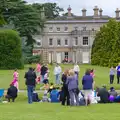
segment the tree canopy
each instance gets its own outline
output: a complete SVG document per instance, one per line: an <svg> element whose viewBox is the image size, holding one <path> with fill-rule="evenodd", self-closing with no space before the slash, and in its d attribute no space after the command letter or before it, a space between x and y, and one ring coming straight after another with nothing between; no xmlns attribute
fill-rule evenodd
<svg viewBox="0 0 120 120"><path fill-rule="evenodd" d="M100 30L96 35L95 39L92 46L91 58L91 62L93 65L108 66L116 66L120 61L120 22L115 21L117 20L111 19L107 24L100 28Z"/></svg>

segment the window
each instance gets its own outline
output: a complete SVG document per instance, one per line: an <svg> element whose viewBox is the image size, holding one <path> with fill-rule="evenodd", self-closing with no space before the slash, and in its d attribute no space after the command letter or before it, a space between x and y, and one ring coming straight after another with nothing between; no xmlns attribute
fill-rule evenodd
<svg viewBox="0 0 120 120"><path fill-rule="evenodd" d="M83 37L83 45L88 45L88 37Z"/></svg>
<svg viewBox="0 0 120 120"><path fill-rule="evenodd" d="M68 39L65 39L65 44L67 47L68 43Z"/></svg>
<svg viewBox="0 0 120 120"><path fill-rule="evenodd" d="M60 27L57 27L57 32L60 32Z"/></svg>
<svg viewBox="0 0 120 120"><path fill-rule="evenodd" d="M49 40L49 45L52 46L53 44L53 39L51 37Z"/></svg>
<svg viewBox="0 0 120 120"><path fill-rule="evenodd" d="M95 31L94 27L93 29L92 27L92 31Z"/></svg>
<svg viewBox="0 0 120 120"><path fill-rule="evenodd" d="M57 45L60 46L61 44L61 40L59 38L57 41Z"/></svg>
<svg viewBox="0 0 120 120"><path fill-rule="evenodd" d="M65 26L64 31L68 31L68 27L66 27Z"/></svg>
<svg viewBox="0 0 120 120"><path fill-rule="evenodd" d="M74 41L75 39L74 44L76 47L78 44L78 37L75 37Z"/></svg>
<svg viewBox="0 0 120 120"><path fill-rule="evenodd" d="M49 30L50 32L53 31L53 27L49 27Z"/></svg>
<svg viewBox="0 0 120 120"><path fill-rule="evenodd" d="M86 31L86 27L83 27L83 31Z"/></svg>
<svg viewBox="0 0 120 120"><path fill-rule="evenodd" d="M64 53L65 59L65 61L68 62L68 52L66 52Z"/></svg>
<svg viewBox="0 0 120 120"><path fill-rule="evenodd" d="M39 46L41 46L41 42L40 41L38 42L37 40L36 44Z"/></svg>

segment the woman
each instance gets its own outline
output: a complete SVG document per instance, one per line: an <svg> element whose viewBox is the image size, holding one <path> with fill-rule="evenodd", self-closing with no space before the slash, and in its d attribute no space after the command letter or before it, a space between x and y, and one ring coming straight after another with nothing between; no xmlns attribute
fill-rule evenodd
<svg viewBox="0 0 120 120"><path fill-rule="evenodd" d="M70 97L71 103L70 104L71 106L78 105L79 105L78 92L78 78L76 74L75 74L73 69L69 70L69 76L67 78L66 84L68 85L68 89ZM76 104L75 102L76 100Z"/></svg>
<svg viewBox="0 0 120 120"><path fill-rule="evenodd" d="M90 70L88 70L90 69L86 70L86 72L82 79L82 83L85 97L86 105L86 106L91 103L91 99L92 91L94 87L94 83L93 78L90 74Z"/></svg>
<svg viewBox="0 0 120 120"><path fill-rule="evenodd" d="M63 85L62 90L63 94L62 101L62 105L65 105L66 100L67 101L67 105L70 105L70 101L69 98L70 100L68 89L68 85L66 84L67 78L69 71L70 70L65 70L65 71L62 75L62 79Z"/></svg>

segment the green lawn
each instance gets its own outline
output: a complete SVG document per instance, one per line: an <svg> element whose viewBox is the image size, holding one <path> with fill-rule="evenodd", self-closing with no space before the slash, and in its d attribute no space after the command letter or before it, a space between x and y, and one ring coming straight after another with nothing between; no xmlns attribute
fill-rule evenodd
<svg viewBox="0 0 120 120"><path fill-rule="evenodd" d="M83 76L86 69L89 68L94 68L95 70L95 80L96 86L101 86L105 84L105 86L106 84L108 88L110 87L109 82L109 68L101 67L97 66L85 65L80 65L80 79L79 77L80 84L80 88L82 88L81 83L82 76ZM13 70L0 70L0 88L3 88L7 89L9 85L13 78ZM27 71L30 66L36 67L34 66L36 65L26 65L24 70L19 70L19 83L20 89L26 89L24 82L25 81L24 77L24 73ZM50 81L53 82L55 81L53 73L54 65L53 66L49 66L50 72ZM64 70L68 68L73 68L73 65L60 65L62 66L62 70ZM116 76L115 78L114 85L113 85L116 89L120 89L120 85L115 84L117 83ZM37 85L37 90L40 86L41 85Z"/></svg>
<svg viewBox="0 0 120 120"><path fill-rule="evenodd" d="M87 107L83 106L75 107L64 107L59 104L47 103L39 103L27 104L27 98L25 93L20 93L20 94L17 99L15 103L8 103L0 104L0 120L119 120L120 118L120 112L119 114L120 107L120 103L116 104L101 104L91 105Z"/></svg>

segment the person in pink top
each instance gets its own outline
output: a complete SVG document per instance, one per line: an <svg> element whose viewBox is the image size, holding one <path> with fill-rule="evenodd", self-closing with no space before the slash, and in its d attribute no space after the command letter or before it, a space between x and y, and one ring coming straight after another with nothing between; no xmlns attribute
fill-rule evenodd
<svg viewBox="0 0 120 120"><path fill-rule="evenodd" d="M95 76L94 69L91 69L90 74L94 79Z"/></svg>
<svg viewBox="0 0 120 120"><path fill-rule="evenodd" d="M39 62L36 67L36 71L37 79L36 80L39 85L40 82L40 77L41 79L40 75L41 71L41 66Z"/></svg>
<svg viewBox="0 0 120 120"><path fill-rule="evenodd" d="M18 90L19 86L18 81L19 74L16 68L13 74L13 80L11 84L13 84Z"/></svg>

